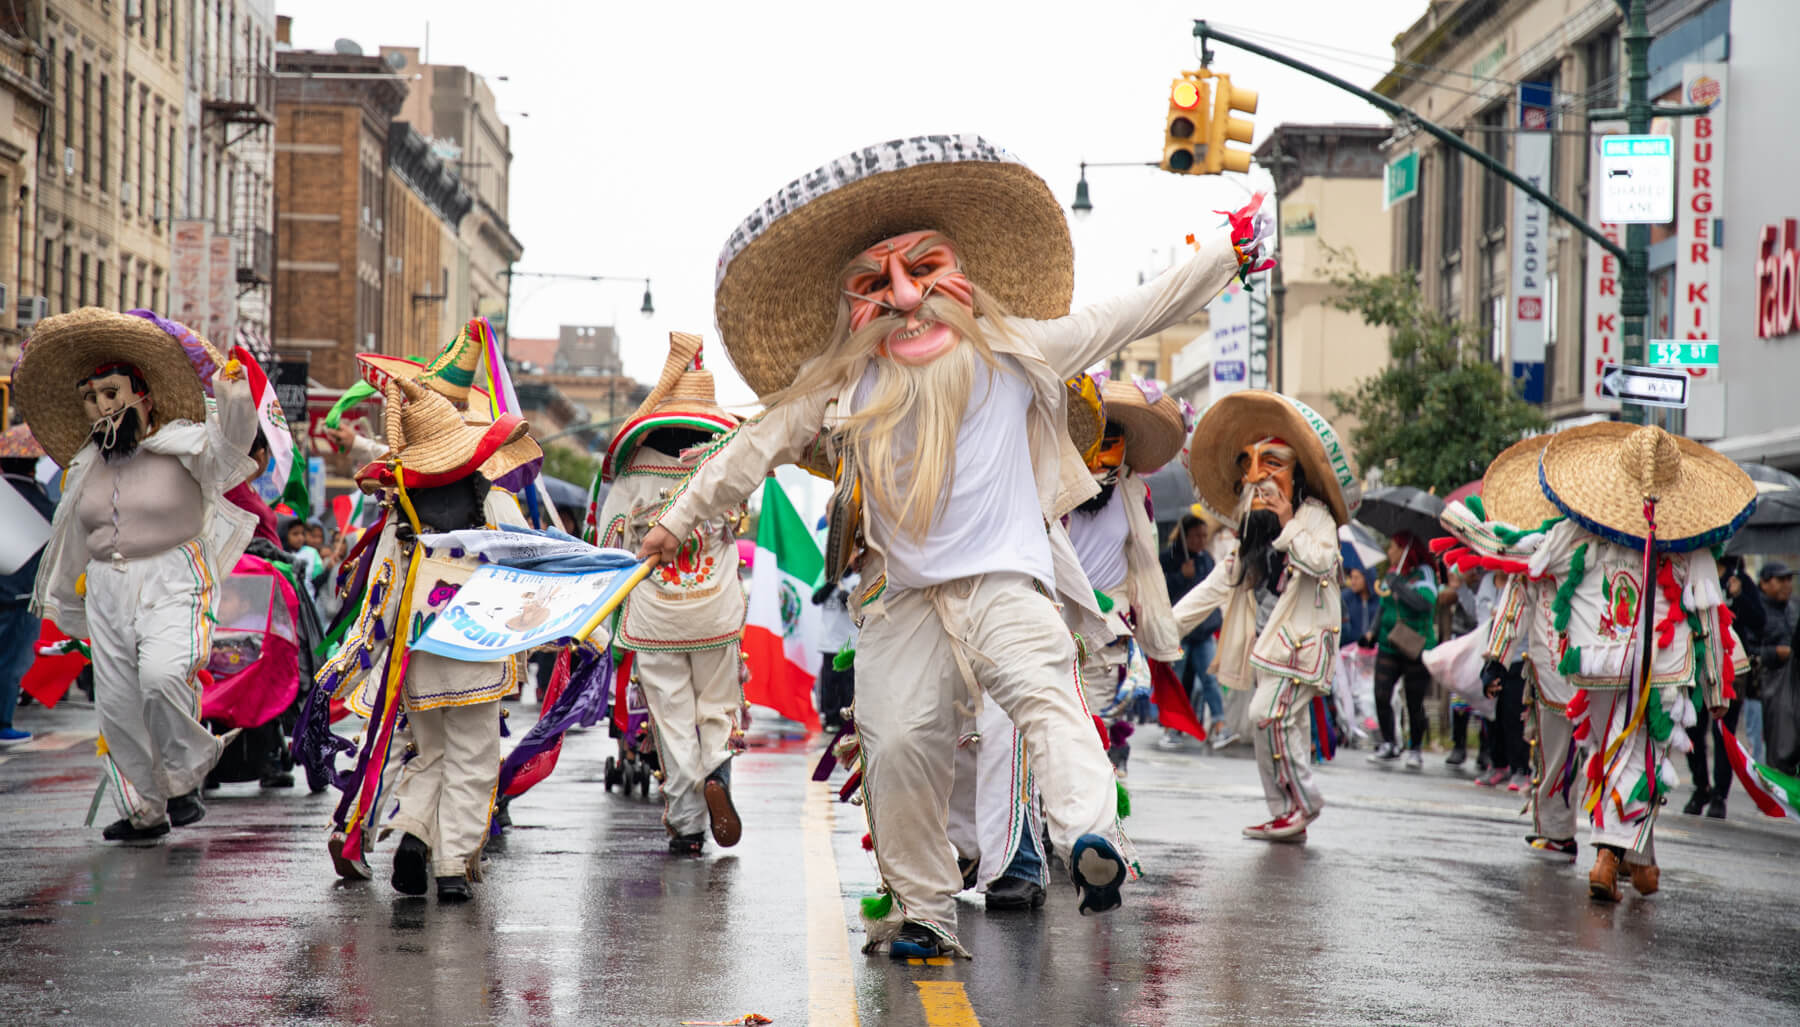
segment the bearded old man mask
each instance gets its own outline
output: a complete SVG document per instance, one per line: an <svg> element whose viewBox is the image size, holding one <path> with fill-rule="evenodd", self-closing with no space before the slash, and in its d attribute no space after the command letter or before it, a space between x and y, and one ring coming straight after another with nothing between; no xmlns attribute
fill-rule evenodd
<svg viewBox="0 0 1800 1027"><path fill-rule="evenodd" d="M1271 546L1307 494L1305 475L1292 446L1280 438L1267 437L1250 444L1237 456L1241 475L1238 487L1240 523L1240 544L1244 559L1242 572L1253 585L1279 576L1282 555Z"/></svg>
<svg viewBox="0 0 1800 1027"><path fill-rule="evenodd" d="M107 460L130 456L150 427L151 402L145 377L137 367L123 363L111 363L100 366L77 385L84 412L92 425L91 436Z"/></svg>

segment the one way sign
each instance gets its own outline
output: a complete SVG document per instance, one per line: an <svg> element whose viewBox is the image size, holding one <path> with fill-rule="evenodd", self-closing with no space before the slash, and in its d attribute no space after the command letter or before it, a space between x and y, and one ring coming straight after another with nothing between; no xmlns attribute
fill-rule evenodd
<svg viewBox="0 0 1800 1027"><path fill-rule="evenodd" d="M1599 385L1603 396L1637 404L1684 408L1688 405L1689 375L1682 369L1642 367L1605 364Z"/></svg>

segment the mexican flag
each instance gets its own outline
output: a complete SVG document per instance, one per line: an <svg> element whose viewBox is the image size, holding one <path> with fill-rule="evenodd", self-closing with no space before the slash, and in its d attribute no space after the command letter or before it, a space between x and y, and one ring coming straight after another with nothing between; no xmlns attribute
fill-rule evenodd
<svg viewBox="0 0 1800 1027"><path fill-rule="evenodd" d="M1800 805L1800 781L1753 760L1748 752L1729 729L1719 722L1718 729L1725 743L1726 753L1736 775L1759 809L1767 816L1800 820L1800 814L1795 811Z"/></svg>
<svg viewBox="0 0 1800 1027"><path fill-rule="evenodd" d="M273 467L267 475L281 491L271 504L286 503L302 521L310 517L311 511L305 478L306 462L293 437L275 390L258 362L243 346L235 346L230 355L242 364L256 409L261 430L268 443Z"/></svg>
<svg viewBox="0 0 1800 1027"><path fill-rule="evenodd" d="M801 628L804 613L823 575L823 560L819 545L777 481L771 477L764 484L751 587L742 644L750 677L744 690L747 701L771 708L815 731L821 725L812 697L817 657Z"/></svg>

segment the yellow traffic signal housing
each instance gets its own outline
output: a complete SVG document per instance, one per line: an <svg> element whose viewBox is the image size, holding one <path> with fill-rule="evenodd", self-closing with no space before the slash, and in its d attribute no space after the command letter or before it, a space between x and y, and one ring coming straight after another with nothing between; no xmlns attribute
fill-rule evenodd
<svg viewBox="0 0 1800 1027"><path fill-rule="evenodd" d="M1249 143L1253 136L1253 125L1249 120L1230 116L1233 111L1256 113L1259 95L1255 91L1233 87L1228 74L1213 74L1212 107L1205 154L1205 173L1216 174L1225 171L1247 173L1251 163L1251 152L1228 148L1227 142Z"/></svg>
<svg viewBox="0 0 1800 1027"><path fill-rule="evenodd" d="M1173 80L1166 119L1164 155L1160 166L1164 170L1180 174L1206 174L1207 140L1213 118L1207 81L1203 77L1205 73L1184 72L1182 76Z"/></svg>

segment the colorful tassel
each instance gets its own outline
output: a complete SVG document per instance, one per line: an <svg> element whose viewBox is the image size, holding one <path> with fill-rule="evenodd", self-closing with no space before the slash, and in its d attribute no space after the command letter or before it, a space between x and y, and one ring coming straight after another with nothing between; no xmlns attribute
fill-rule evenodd
<svg viewBox="0 0 1800 1027"><path fill-rule="evenodd" d="M1552 610L1554 614L1554 627L1558 633L1566 633L1572 610L1572 600L1585 573L1588 544L1583 542L1572 554L1568 570L1556 592L1552 604ZM1572 672L1564 670L1565 675Z"/></svg>
<svg viewBox="0 0 1800 1027"><path fill-rule="evenodd" d="M894 903L893 896L885 891L877 895L863 897L860 901L861 916L866 920L877 921L885 919L892 911Z"/></svg>
<svg viewBox="0 0 1800 1027"><path fill-rule="evenodd" d="M872 852L874 848L871 834L866 832L861 836L861 846L863 850ZM864 901L868 901L866 898Z"/></svg>
<svg viewBox="0 0 1800 1027"><path fill-rule="evenodd" d="M1130 795L1123 782L1115 780L1116 792L1116 815L1118 820L1123 820L1131 816L1131 802Z"/></svg>
<svg viewBox="0 0 1800 1027"><path fill-rule="evenodd" d="M1484 522L1489 520L1482 498L1479 494L1471 494L1463 499L1465 506Z"/></svg>
<svg viewBox="0 0 1800 1027"><path fill-rule="evenodd" d="M855 650L847 646L833 656L832 666L835 671L842 672L851 670L855 661Z"/></svg>

